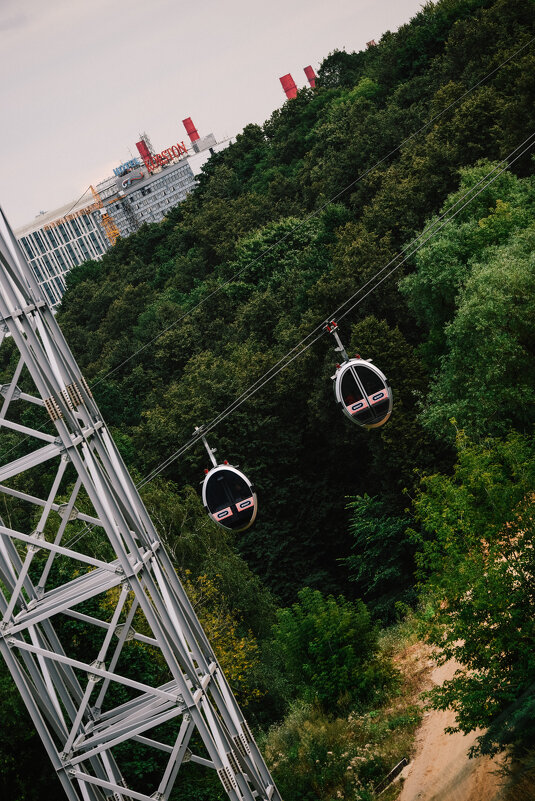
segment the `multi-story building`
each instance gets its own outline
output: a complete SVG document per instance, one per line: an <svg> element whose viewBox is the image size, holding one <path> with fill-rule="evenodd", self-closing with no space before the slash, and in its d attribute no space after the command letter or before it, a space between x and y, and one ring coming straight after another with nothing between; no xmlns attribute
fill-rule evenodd
<svg viewBox="0 0 535 801"><path fill-rule="evenodd" d="M110 244L105 235L101 222L101 216L98 210L87 212L88 204L87 198L84 202L65 207L49 213L42 213L31 223L17 230L15 234L36 276L38 283L42 286L51 306L58 305L66 288L66 275L74 267L88 260L101 258Z"/></svg>
<svg viewBox="0 0 535 801"><path fill-rule="evenodd" d="M143 223L160 222L166 215L169 210L183 201L196 185L196 179L187 157L174 163L161 167L158 173L153 173L136 159L130 168L119 175L111 185L110 179L97 185L97 190L104 201L106 210L115 223L120 235L124 237L138 230Z"/></svg>
<svg viewBox="0 0 535 801"><path fill-rule="evenodd" d="M214 152L228 146L230 139L220 143L210 134L201 140L198 134L189 151L183 143L177 144L158 154L154 153L145 135L137 145L141 157L132 159L116 168L113 176L99 183L93 197L48 213L42 213L31 223L18 229L15 233L39 282L52 306L58 305L66 288L66 275L74 267L90 259L99 259L116 240L117 236L125 237L137 231L143 224L161 221L170 209L183 201L196 185L196 177L203 165Z"/></svg>

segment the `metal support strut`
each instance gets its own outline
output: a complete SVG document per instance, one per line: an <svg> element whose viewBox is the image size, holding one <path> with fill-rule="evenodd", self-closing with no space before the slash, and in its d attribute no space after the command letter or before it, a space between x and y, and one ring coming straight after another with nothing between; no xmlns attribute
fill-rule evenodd
<svg viewBox="0 0 535 801"><path fill-rule="evenodd" d="M89 390L11 230L0 209L0 343L8 336L21 356L8 382L0 387L0 431L9 434L9 443L0 447L12 460L0 466L0 491L17 510L12 527L0 521L0 651L27 708L69 801L166 800L191 763L216 773L231 801L282 801L210 645ZM135 745L137 764L151 763L151 780L129 773L128 745ZM136 675L136 648L151 656L150 679ZM78 643L66 634L65 621L77 621ZM216 458L202 437L213 462ZM32 415L20 414L31 406Z"/></svg>

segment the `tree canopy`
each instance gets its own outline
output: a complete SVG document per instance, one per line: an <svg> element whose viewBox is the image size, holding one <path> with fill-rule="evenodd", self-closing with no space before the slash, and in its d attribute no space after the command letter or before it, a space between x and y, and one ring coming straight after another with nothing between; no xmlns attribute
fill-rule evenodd
<svg viewBox="0 0 535 801"><path fill-rule="evenodd" d="M301 90L262 125L247 125L230 146L208 159L194 192L164 219L115 244L102 258L73 268L57 318L128 466L138 481L190 440L194 427L213 420L252 387L257 389L209 434L218 456L240 466L256 486L260 509L255 527L237 536L223 533L205 517L197 491L207 459L200 447L188 449L143 489L145 501L241 697L257 726L275 725L266 747L281 771L288 796L329 801L335 791L363 800L391 767L380 757L367 758L363 739L372 737L374 708L394 674L378 654L377 624L389 625L422 597L431 611L421 624L443 657L456 656L463 668L453 681L434 693L433 704L456 709L460 730L487 727L480 751L533 748L533 529L535 191L532 155L518 149L535 130L535 19L533 3L510 0L443 0L425 3L414 19L364 51L328 53L318 71L318 88ZM373 360L390 379L395 397L392 418L382 430L363 431L342 416L334 403L330 377L339 358L321 326L336 313L347 350ZM36 801L42 785L9 755L9 737L0 737L4 795L23 801ZM12 340L5 342L0 359L1 380L8 382L16 356ZM38 495L49 479L44 467L40 478L14 480L17 490ZM214 788L192 779L188 798L214 797ZM361 769L358 782L349 779L346 740ZM22 749L37 747L26 730L15 729L12 736ZM26 512L14 497L2 511L16 522ZM0 675L6 705L19 708L6 676ZM38 428L38 409L20 413L20 423ZM326 774L308 776L321 753ZM341 746L334 756L324 744L331 735ZM141 671L153 667L136 652ZM3 452L18 447L11 434Z"/></svg>

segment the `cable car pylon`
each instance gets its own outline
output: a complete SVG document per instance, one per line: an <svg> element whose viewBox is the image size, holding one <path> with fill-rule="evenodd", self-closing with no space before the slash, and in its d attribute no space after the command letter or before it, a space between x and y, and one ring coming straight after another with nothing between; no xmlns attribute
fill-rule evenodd
<svg viewBox="0 0 535 801"><path fill-rule="evenodd" d="M212 520L223 528L237 532L245 531L253 524L256 518L258 507L257 495L253 486L244 473L225 461L219 465L215 457L216 449L210 447L205 437L202 433L202 427L196 427L193 434L201 434L201 439L206 449L213 467L205 470L205 476L202 489L202 501Z"/></svg>
<svg viewBox="0 0 535 801"><path fill-rule="evenodd" d="M337 323L333 320L325 324L325 330L333 336L337 344L334 350L340 353L342 362L336 365L336 371L332 378L336 401L340 404L345 415L354 422L367 429L378 428L387 422L392 412L393 400L392 390L386 377L379 368L372 364L371 359L365 360L357 354L354 358L350 358L339 336Z"/></svg>
<svg viewBox="0 0 535 801"><path fill-rule="evenodd" d="M0 344L8 337L18 351L18 361L9 381L0 388L0 430L24 441L26 454L0 466L0 492L17 503L16 523L0 521L0 650L69 801L166 801L190 766L215 771L230 801L282 801L279 794L217 660L75 360L3 214L0 209ZM153 653L156 669L142 680L129 656L136 642ZM135 744L137 761L150 760L152 781L129 772L128 745ZM78 643L65 636L65 623L74 620L78 626ZM42 475L48 476L42 498L25 490L43 484ZM91 540L77 537L86 526L92 527ZM95 536L99 538L97 553L90 548ZM3 725L10 726L6 711Z"/></svg>

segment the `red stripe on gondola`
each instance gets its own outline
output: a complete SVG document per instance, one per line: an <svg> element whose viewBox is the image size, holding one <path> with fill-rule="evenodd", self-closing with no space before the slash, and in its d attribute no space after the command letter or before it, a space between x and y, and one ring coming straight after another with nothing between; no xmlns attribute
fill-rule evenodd
<svg viewBox="0 0 535 801"><path fill-rule="evenodd" d="M368 401L370 405L373 405L386 399L387 399L387 394L386 390L382 390L377 392L372 395L368 396Z"/></svg>
<svg viewBox="0 0 535 801"><path fill-rule="evenodd" d="M236 506L238 510L238 511L242 511L252 507L253 505L254 507L254 500L252 496L249 498L244 500L237 503Z"/></svg>
<svg viewBox="0 0 535 801"><path fill-rule="evenodd" d="M227 507L227 508L214 513L213 514L216 520L220 520L225 519L233 514L231 507Z"/></svg>
<svg viewBox="0 0 535 801"><path fill-rule="evenodd" d="M363 400L358 402L351 404L345 407L351 415L356 414L365 410L367 407Z"/></svg>

